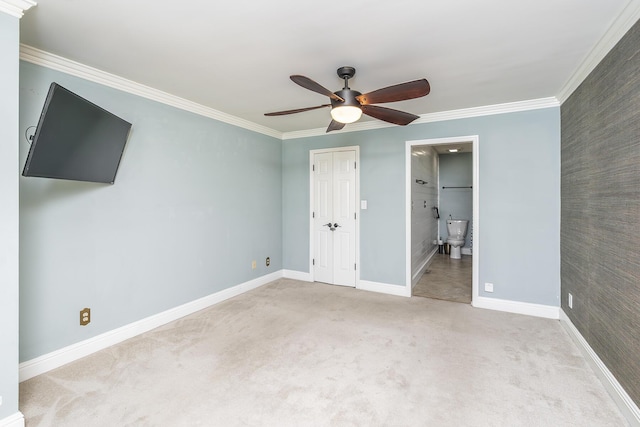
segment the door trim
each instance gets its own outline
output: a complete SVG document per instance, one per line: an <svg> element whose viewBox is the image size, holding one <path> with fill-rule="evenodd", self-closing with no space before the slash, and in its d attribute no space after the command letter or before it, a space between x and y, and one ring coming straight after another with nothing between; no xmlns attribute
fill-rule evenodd
<svg viewBox="0 0 640 427"><path fill-rule="evenodd" d="M312 167L315 154L340 152L345 151L355 151L355 160L357 166L355 170L355 194L356 204L355 243L355 260L356 264L355 275L355 288L359 290L360 284L360 212L360 155L359 146L346 146L348 147L327 148L323 149L309 150L309 163L308 167L309 175L309 210L308 214L309 222L309 263L310 281L315 282L315 278L313 262L315 249L314 232L314 219L312 215L314 208L315 192L314 190L315 186L314 175Z"/></svg>
<svg viewBox="0 0 640 427"><path fill-rule="evenodd" d="M447 144L472 142L473 182L472 196L473 209L472 207L473 217L472 225L473 235L472 282L472 307L478 301L479 293L479 269L480 249L479 192L480 188L479 175L479 135L472 135L470 136L464 136L430 139L406 141L405 152L405 170L406 174L405 183L405 211L406 239L405 260L406 264L405 295L411 296L412 292L411 245L411 152L413 146Z"/></svg>

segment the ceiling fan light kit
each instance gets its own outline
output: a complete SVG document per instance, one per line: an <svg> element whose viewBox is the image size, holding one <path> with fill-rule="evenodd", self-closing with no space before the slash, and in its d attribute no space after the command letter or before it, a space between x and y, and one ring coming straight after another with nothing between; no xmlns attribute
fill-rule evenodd
<svg viewBox="0 0 640 427"><path fill-rule="evenodd" d="M362 110L358 107L354 106L338 106L332 108L331 113L332 119L340 123L346 124L353 123L360 119L362 114Z"/></svg>
<svg viewBox="0 0 640 427"><path fill-rule="evenodd" d="M406 125L420 117L413 114L371 104L401 101L426 96L430 91L430 85L426 79L422 79L387 87L363 94L348 87L348 80L355 75L355 68L347 66L337 69L337 75L344 80L344 89L332 92L307 77L298 75L289 76L293 82L307 89L329 97L331 104L325 104L318 106L268 113L264 115L269 116L275 116L291 114L317 109L330 106L332 120L326 132L342 129L345 124L356 122L363 113L372 117L398 125Z"/></svg>

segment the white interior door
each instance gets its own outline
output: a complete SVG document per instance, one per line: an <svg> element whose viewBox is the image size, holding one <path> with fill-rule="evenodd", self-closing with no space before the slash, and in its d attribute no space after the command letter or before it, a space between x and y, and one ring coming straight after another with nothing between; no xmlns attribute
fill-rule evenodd
<svg viewBox="0 0 640 427"><path fill-rule="evenodd" d="M314 186L314 280L326 283L348 286L355 286L356 279L356 151L337 151L335 152L316 153L313 160Z"/></svg>

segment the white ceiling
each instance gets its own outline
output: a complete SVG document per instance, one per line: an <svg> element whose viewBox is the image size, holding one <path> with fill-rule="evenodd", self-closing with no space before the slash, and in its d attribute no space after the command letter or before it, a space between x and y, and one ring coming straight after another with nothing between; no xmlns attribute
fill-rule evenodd
<svg viewBox="0 0 640 427"><path fill-rule="evenodd" d="M287 76L301 73L333 91L343 88L335 69L346 64L358 69L349 86L363 93L405 81L427 78L431 85L431 94L423 98L384 106L423 114L556 96L627 6L639 0L483 0L428 1L422 0L367 1L241 0L228 1L194 0L186 2L154 0L39 0L37 6L27 11L21 22L21 43L73 60L281 132L325 128L330 120L328 108L281 117L265 117L263 113L326 104L328 98L297 86Z"/></svg>

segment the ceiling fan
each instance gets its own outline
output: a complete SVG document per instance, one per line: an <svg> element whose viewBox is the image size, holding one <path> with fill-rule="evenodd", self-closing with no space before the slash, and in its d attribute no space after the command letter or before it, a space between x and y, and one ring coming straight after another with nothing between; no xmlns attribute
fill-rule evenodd
<svg viewBox="0 0 640 427"><path fill-rule="evenodd" d="M344 80L344 89L332 92L309 78L301 75L290 75L291 80L304 88L329 97L331 103L317 106L276 112L266 113L265 116L278 116L303 112L327 107L331 107L331 113L332 119L326 132L342 129L346 124L354 122L361 118L362 113L387 122L399 125L406 125L420 117L413 114L372 104L392 102L407 100L425 96L430 93L430 85L426 79L421 79L387 87L363 94L348 87L348 80L355 75L355 68L348 66L338 68L337 73L340 78Z"/></svg>

